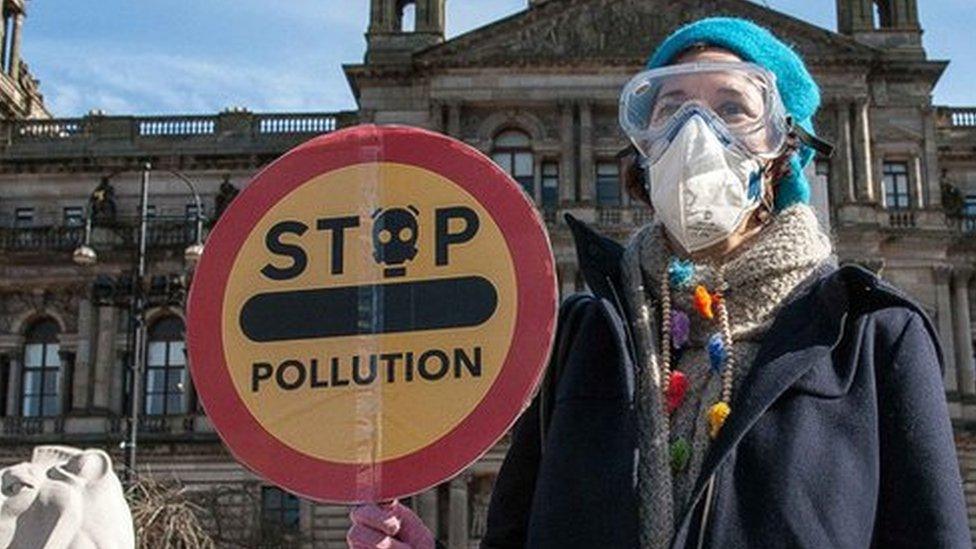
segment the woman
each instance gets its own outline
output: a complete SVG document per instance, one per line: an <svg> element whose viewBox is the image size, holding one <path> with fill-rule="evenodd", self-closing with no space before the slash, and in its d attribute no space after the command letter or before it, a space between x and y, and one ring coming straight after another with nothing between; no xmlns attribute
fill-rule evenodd
<svg viewBox="0 0 976 549"><path fill-rule="evenodd" d="M825 144L814 137L811 120L819 105L819 90L796 53L764 29L742 19L710 18L682 27L662 43L643 72L626 85L621 100L621 125L635 145L637 162L628 175L632 192L653 208L657 222L638 231L624 249L570 218L581 267L594 296L571 299L561 312L554 381L533 402L514 428L511 448L494 487L483 547L971 547L968 522L941 378L941 351L930 321L914 302L860 267L837 267L829 244L808 204L809 188L801 170ZM354 508L349 540L352 547L434 547L432 535L405 506Z"/></svg>

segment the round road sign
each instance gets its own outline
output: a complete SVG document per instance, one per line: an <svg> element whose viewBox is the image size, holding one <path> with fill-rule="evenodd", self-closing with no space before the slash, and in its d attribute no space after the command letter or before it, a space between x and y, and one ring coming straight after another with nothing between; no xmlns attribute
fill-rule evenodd
<svg viewBox="0 0 976 549"><path fill-rule="evenodd" d="M408 127L360 126L316 138L288 152L257 175L226 210L211 233L193 281L188 306L188 350L195 387L217 432L237 459L263 477L295 493L320 501L347 502L378 501L413 494L452 477L488 450L512 424L537 387L550 352L558 303L554 262L543 223L522 189L496 164L471 147L439 134Z"/></svg>

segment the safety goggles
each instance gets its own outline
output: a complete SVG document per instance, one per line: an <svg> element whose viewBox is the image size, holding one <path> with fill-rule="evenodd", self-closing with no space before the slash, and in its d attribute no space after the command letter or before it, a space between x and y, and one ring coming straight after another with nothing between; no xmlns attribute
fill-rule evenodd
<svg viewBox="0 0 976 549"><path fill-rule="evenodd" d="M777 90L775 76L768 70L752 63L701 62L674 65L641 72L625 86L621 95L619 113L620 125L634 144L651 163L655 162L688 118L697 115L702 117L728 145L761 158L774 158L782 151L792 125Z"/></svg>

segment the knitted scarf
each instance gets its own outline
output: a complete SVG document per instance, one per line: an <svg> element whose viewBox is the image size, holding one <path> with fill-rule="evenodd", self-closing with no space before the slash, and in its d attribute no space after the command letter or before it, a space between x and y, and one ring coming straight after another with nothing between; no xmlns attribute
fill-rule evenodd
<svg viewBox="0 0 976 549"><path fill-rule="evenodd" d="M629 310L638 355L638 419L639 452L638 475L641 549L655 549L667 547L686 505L709 443L706 409L716 401L721 390L721 376L709 370L707 340L717 329L715 324L693 315L686 347L671 365L686 374L689 384L683 403L667 420L660 371L660 320L659 299L660 277L671 259L678 256L671 247L660 224L650 224L637 231L627 245L624 255L625 302ZM715 288L718 268L722 268L728 289L723 297L729 316L736 367L733 385L733 403L739 382L748 370L759 346L759 341L781 307L834 263L829 237L822 232L812 208L805 204L796 204L778 213L769 224L717 264L696 265L692 286L702 284L709 288ZM679 437L690 443L691 454L682 470L672 473L669 443ZM672 291L672 305L691 312L690 292Z"/></svg>

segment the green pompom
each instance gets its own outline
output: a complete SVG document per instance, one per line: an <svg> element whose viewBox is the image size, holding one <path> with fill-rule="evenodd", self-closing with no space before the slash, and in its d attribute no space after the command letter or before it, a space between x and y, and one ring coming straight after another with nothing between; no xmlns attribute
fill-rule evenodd
<svg viewBox="0 0 976 549"><path fill-rule="evenodd" d="M670 448L671 466L673 471L676 472L682 471L687 467L691 454L691 448L687 441L683 438L680 438L671 443Z"/></svg>

